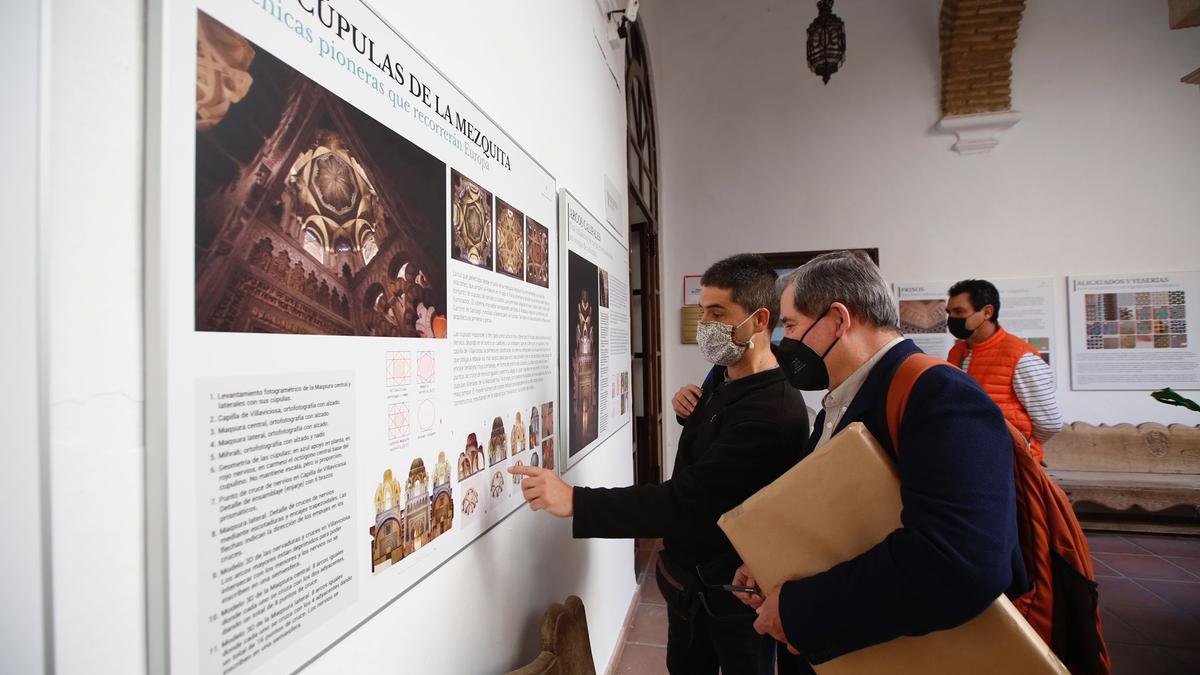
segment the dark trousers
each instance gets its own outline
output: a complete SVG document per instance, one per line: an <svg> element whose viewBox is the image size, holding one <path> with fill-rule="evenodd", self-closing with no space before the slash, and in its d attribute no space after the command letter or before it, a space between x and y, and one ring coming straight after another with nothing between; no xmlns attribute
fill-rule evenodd
<svg viewBox="0 0 1200 675"><path fill-rule="evenodd" d="M717 675L719 669L723 675L774 675L775 639L757 634L752 626L756 617L753 612L715 617L709 616L702 609L691 619L674 608L668 605L667 669L673 675Z"/></svg>
<svg viewBox="0 0 1200 675"><path fill-rule="evenodd" d="M678 592L685 586L677 582L686 575L677 568L670 581L664 575L665 556L655 567L656 580L668 604L667 669L673 675L760 675L816 675L807 661L791 654L784 645L768 635L760 635L753 628L758 615L728 593L717 590L700 590L701 596ZM731 572L725 575L717 574L718 578L733 578Z"/></svg>

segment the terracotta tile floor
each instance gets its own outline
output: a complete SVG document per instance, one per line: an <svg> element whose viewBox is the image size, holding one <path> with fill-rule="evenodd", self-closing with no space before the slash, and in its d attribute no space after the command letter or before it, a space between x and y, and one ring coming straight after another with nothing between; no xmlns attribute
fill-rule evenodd
<svg viewBox="0 0 1200 675"><path fill-rule="evenodd" d="M654 577L654 559L661 542L657 540L638 540L635 552L636 573L639 584L638 606L633 613L630 624L626 630L626 640L617 665L609 671L614 675L655 675L667 673L665 663L666 657L667 609Z"/></svg>
<svg viewBox="0 0 1200 675"><path fill-rule="evenodd" d="M1200 671L1200 537L1103 533L1088 533L1099 581L1103 627L1113 664L1113 675L1189 675ZM658 541L645 541L638 544L636 559L640 587L639 602L626 635L627 640L618 663L611 671L615 675L665 675L666 606L655 584L652 565Z"/></svg>

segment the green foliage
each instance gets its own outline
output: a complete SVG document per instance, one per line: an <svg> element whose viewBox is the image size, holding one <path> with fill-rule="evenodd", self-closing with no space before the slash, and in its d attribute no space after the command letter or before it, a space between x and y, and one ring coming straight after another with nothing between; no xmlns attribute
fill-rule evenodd
<svg viewBox="0 0 1200 675"><path fill-rule="evenodd" d="M1166 388L1150 393L1155 400L1170 405L1181 406L1200 413L1200 405L1192 400L1182 396L1170 388Z"/></svg>

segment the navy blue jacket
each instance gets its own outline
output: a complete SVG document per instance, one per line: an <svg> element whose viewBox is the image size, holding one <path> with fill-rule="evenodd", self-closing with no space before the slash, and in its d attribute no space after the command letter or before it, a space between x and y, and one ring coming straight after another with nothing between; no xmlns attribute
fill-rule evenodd
<svg viewBox="0 0 1200 675"><path fill-rule="evenodd" d="M904 636L916 636L958 625L982 612L1002 592L1014 596L1025 592L1028 586L1017 538L1011 439L1000 410L970 376L953 367L932 367L914 384L899 431L900 451L896 460L901 482L902 525L873 548L818 575L783 584L779 610L788 641L812 663L821 663L849 652ZM872 370L834 431L861 421L886 450L896 458L886 423L886 394L894 372L907 355L921 351L908 339L894 346ZM804 455L813 451L824 424L824 411L816 419Z"/></svg>

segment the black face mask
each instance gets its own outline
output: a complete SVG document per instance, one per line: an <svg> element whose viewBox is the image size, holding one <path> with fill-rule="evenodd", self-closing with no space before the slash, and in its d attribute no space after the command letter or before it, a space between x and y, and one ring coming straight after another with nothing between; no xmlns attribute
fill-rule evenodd
<svg viewBox="0 0 1200 675"><path fill-rule="evenodd" d="M979 312L977 311L965 317L951 317L947 318L947 327L949 332L956 338L962 340L966 340L973 334L975 329L967 329L965 325L967 320L972 316Z"/></svg>
<svg viewBox="0 0 1200 675"><path fill-rule="evenodd" d="M819 355L803 341L816 324L827 314L830 308L827 308L798 340L785 337L780 342L776 351L777 360L789 384L798 389L806 391L819 391L829 388L829 374L824 359L841 338L836 338L823 355Z"/></svg>

